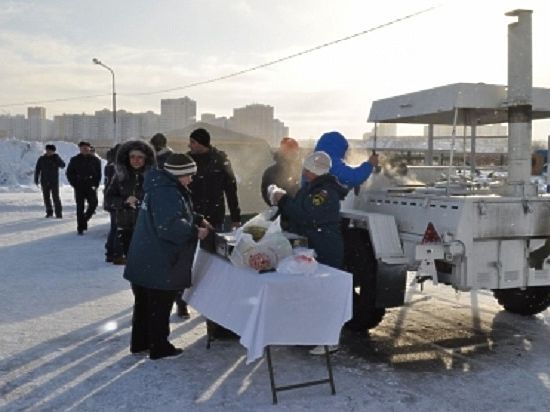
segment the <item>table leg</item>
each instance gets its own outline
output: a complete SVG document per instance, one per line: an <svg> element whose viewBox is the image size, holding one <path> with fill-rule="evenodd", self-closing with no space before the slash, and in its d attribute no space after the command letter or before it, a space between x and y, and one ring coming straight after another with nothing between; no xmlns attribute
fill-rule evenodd
<svg viewBox="0 0 550 412"><path fill-rule="evenodd" d="M324 345L327 368L329 376L329 381L331 388L332 395L335 395L336 391L335 390L335 386L334 382L333 375L332 367L330 359L330 354L329 349L327 345Z"/></svg>
<svg viewBox="0 0 550 412"><path fill-rule="evenodd" d="M277 389L275 385L274 378L274 373L272 363L270 348L269 344L266 348L267 361L270 380L271 391L272 393L273 404L277 404L277 395L276 393Z"/></svg>

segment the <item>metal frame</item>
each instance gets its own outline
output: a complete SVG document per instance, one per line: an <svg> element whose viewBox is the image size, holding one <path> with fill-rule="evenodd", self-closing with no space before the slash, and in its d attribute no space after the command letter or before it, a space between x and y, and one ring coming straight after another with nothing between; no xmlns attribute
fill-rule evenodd
<svg viewBox="0 0 550 412"><path fill-rule="evenodd" d="M271 351L270 349L271 345L266 346L267 363L268 367L273 404L278 404L277 392L279 392L324 384L330 384L332 396L336 394L332 368L330 357L330 352L327 345L324 345L325 354L327 371L328 371L328 378L317 380L309 381L288 385L280 386L276 386L275 381L273 364L271 356Z"/></svg>

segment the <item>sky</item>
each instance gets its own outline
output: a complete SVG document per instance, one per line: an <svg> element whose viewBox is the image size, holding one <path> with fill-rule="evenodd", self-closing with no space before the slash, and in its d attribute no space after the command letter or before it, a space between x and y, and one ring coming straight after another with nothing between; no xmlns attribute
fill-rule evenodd
<svg viewBox="0 0 550 412"><path fill-rule="evenodd" d="M153 111L160 114L160 99L188 96L197 102L197 113L214 113L218 116L231 116L233 108L255 103L275 106L275 116L289 125L291 137L316 138L326 131L337 130L350 138L359 138L373 126L366 121L373 100L457 82L506 83L507 27L515 19L504 16L505 12L520 8L533 10L533 84L539 87L550 87L550 55L547 51L546 39L550 38L550 2L539 0L446 0L386 0L382 3L360 0L161 0L156 1L60 0L0 0L0 114L26 113L26 106L39 105L47 107L47 117L63 113L92 113L103 108L111 108L111 76L105 69L91 63L95 56L116 72L117 108L134 112ZM373 28L431 7L435 9L335 45L230 79L166 93L139 95L208 80L243 70ZM550 134L550 122L535 124L533 137L541 139ZM40 103L45 100L76 98L68 101ZM398 133L409 132L400 126Z"/></svg>

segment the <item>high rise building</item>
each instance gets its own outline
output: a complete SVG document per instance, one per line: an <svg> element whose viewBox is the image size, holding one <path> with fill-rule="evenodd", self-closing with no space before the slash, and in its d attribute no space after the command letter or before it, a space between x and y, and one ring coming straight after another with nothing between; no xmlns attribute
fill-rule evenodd
<svg viewBox="0 0 550 412"><path fill-rule="evenodd" d="M42 107L27 107L28 127L28 138L31 140L38 140L40 141L46 139L48 136L48 123L46 119L46 108Z"/></svg>
<svg viewBox="0 0 550 412"><path fill-rule="evenodd" d="M27 139L28 135L27 120L24 115L11 115L0 115L0 137L13 137L23 139Z"/></svg>
<svg viewBox="0 0 550 412"><path fill-rule="evenodd" d="M233 115L229 120L229 128L238 132L252 136L261 138L267 141L270 146L278 146L281 138L289 136L289 128L285 126L283 122L274 118L274 109L272 106L260 104L253 104L240 108L234 108Z"/></svg>
<svg viewBox="0 0 550 412"><path fill-rule="evenodd" d="M196 122L196 118L197 106L195 101L186 96L186 97L175 99L162 99L161 104L160 127L162 132L169 132L175 130L182 129Z"/></svg>

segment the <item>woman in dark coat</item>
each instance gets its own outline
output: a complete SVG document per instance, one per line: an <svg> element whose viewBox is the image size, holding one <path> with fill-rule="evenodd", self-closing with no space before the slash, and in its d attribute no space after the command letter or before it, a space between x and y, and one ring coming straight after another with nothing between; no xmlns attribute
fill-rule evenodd
<svg viewBox="0 0 550 412"><path fill-rule="evenodd" d="M188 187L192 180L192 176L196 171L196 163L186 154L174 153L169 156L163 170L153 169L146 175L144 186L145 195L128 254L127 264L124 273L124 278L130 281L135 298L130 349L133 354L149 350L150 359L156 359L179 355L182 351L168 342L170 312L177 293L191 285L191 269L198 239L203 239L208 235L210 224L194 212Z"/></svg>
<svg viewBox="0 0 550 412"><path fill-rule="evenodd" d="M105 209L113 211L116 223L116 239L112 246L112 263L117 264L125 264L128 251L140 205L144 195L143 184L145 173L155 165L155 155L153 150L145 141L127 141L119 147L116 153L115 171L105 192Z"/></svg>

